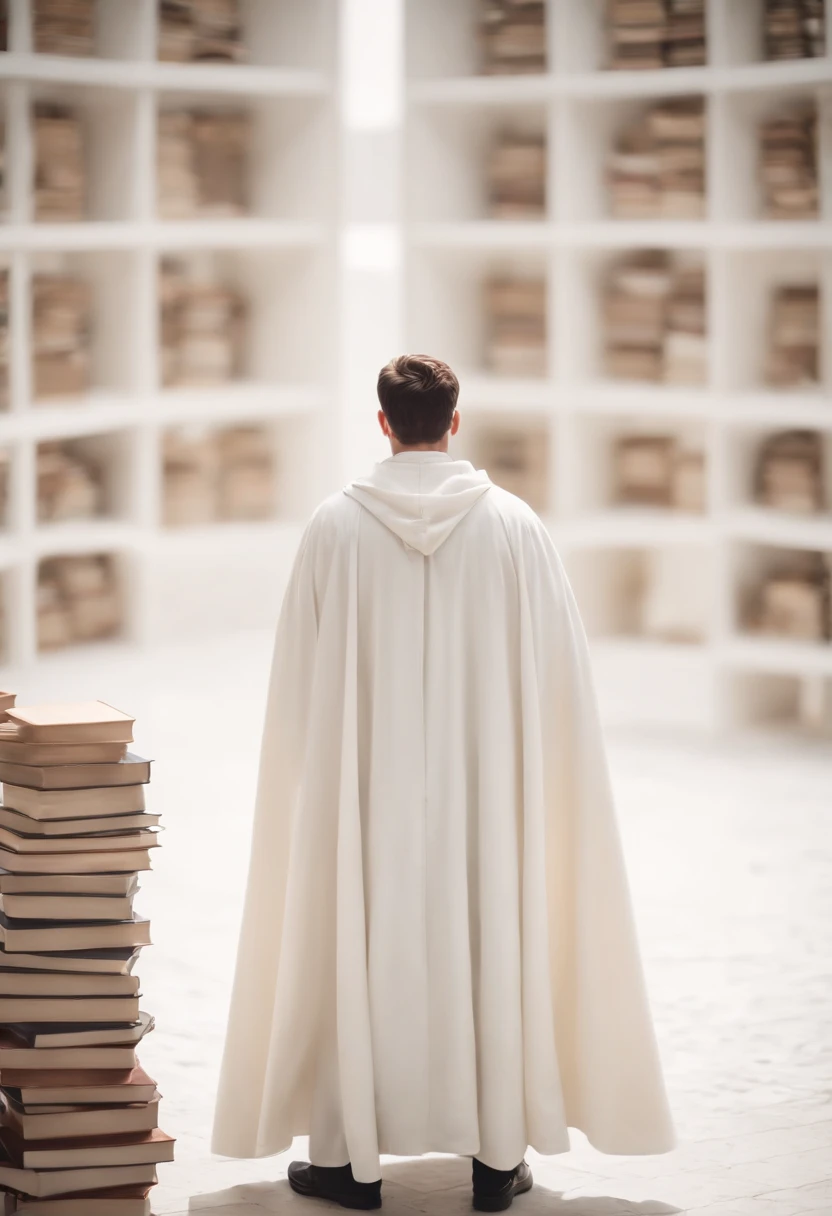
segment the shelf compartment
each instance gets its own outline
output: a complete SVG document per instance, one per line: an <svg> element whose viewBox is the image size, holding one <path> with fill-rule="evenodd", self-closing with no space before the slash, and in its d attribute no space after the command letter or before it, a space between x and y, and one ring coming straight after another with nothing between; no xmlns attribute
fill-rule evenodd
<svg viewBox="0 0 832 1216"><path fill-rule="evenodd" d="M570 478L569 497L570 511L578 517L599 512L607 512L621 519L623 530L636 523L644 512L650 519L667 517L669 526L688 515L702 515L708 507L707 434L705 426L701 421L678 422L671 426L666 418L657 419L641 415L627 418L580 418L572 421L574 475Z"/></svg>
<svg viewBox="0 0 832 1216"><path fill-rule="evenodd" d="M832 654L829 641L832 624L830 617L830 554L821 551L768 544L737 543L733 547L733 568L734 574L732 611L734 632L752 642L764 643L773 642L819 652L827 650Z"/></svg>
<svg viewBox="0 0 832 1216"><path fill-rule="evenodd" d="M158 275L159 286L160 388L165 390L164 400L193 397L217 391L224 382L233 390L268 393L268 386L296 386L302 390L325 381L331 372L332 351L310 362L306 353L317 346L317 336L334 303L327 293L327 269L324 251L307 250L229 251L204 249L165 255L159 260Z"/></svg>
<svg viewBox="0 0 832 1216"><path fill-rule="evenodd" d="M325 0L240 0L245 62L254 66L331 73L335 70L336 52L335 24Z"/></svg>
<svg viewBox="0 0 832 1216"><path fill-rule="evenodd" d="M35 253L30 260L31 323L33 360L31 388L33 403L78 405L92 393L128 395L136 388L139 356L133 337L140 323L139 279L136 255L128 252L86 253Z"/></svg>
<svg viewBox="0 0 832 1216"><path fill-rule="evenodd" d="M565 219L575 221L615 218L625 220L655 220L674 223L700 219L707 213L706 145L707 105L701 94L658 99L575 100L569 103L569 120L562 130L566 159L570 167L567 189L563 190Z"/></svg>
<svg viewBox="0 0 832 1216"><path fill-rule="evenodd" d="M553 162L553 146L546 108L540 105L487 105L471 107L426 106L413 115L409 130L406 175L406 197L411 221L437 221L498 219L502 222L543 220L552 205L551 175ZM495 210L495 189L510 181L516 166L528 184L523 188L529 204L516 211ZM543 206L539 206L534 191L543 190ZM516 153L508 149L516 140L521 148Z"/></svg>
<svg viewBox="0 0 832 1216"><path fill-rule="evenodd" d="M832 368L824 335L827 285L832 281L832 258L827 250L780 250L734 251L727 255L725 330L723 339L731 357L725 359L726 386L731 392L770 391L776 395L778 388L793 397L832 390ZM775 313L777 292L785 288L814 288L818 292L817 329L815 340L816 380L808 373L800 383L776 385L768 379L785 369L788 351L784 346L782 358L774 366L774 341L797 343L794 323L784 330L789 318L781 313L778 327ZM811 366L796 348L793 366ZM802 324L805 332L808 319L803 308ZM788 417L788 408L784 408L784 422Z"/></svg>
<svg viewBox="0 0 832 1216"><path fill-rule="evenodd" d="M498 78L533 75L545 71L551 38L551 9L544 4L542 31L538 26L536 14L524 13L522 7L510 4L504 6L508 20L515 15L520 21L525 17L534 23L534 31L523 30L520 39L509 31L498 32L496 16L488 26L483 23L486 7L483 0L406 0L406 75L417 78L487 75L488 79L497 74ZM516 53L525 50L525 60L516 57L513 64L500 55L504 65L491 70L487 37L491 38L491 46L504 51L513 43Z"/></svg>
<svg viewBox="0 0 832 1216"><path fill-rule="evenodd" d="M37 567L37 647L39 652L65 649L71 646L125 636L127 631L126 612L126 584L123 554L94 553L67 553L42 558Z"/></svg>
<svg viewBox="0 0 832 1216"><path fill-rule="evenodd" d="M719 217L728 221L756 221L778 227L816 225L828 212L830 204L825 149L828 145L830 117L822 86L809 85L773 90L750 90L731 93L720 100L720 120L721 134L716 205ZM763 183L763 134L767 124L795 120L800 124L814 114L814 126L807 130L808 143L802 142L796 131L793 140L786 129L781 134L770 128L770 151L765 154L769 181L767 189ZM808 188L811 178L815 184L815 202L809 192L799 198L796 193L804 183ZM802 149L810 158L805 167L798 157Z"/></svg>
<svg viewBox="0 0 832 1216"><path fill-rule="evenodd" d="M162 220L200 222L247 218L288 221L322 221L330 215L332 117L321 98L254 97L222 100L216 94L163 92L158 95L156 146L157 164L157 213Z"/></svg>
<svg viewBox="0 0 832 1216"><path fill-rule="evenodd" d="M554 375L551 362L553 310L550 286L552 268L548 257L530 253L501 255L466 251L442 256L427 250L412 254L409 268L410 288L406 326L408 344L411 349L430 351L449 362L459 376L465 398L465 384L468 379L493 382L493 393L499 396L502 379L541 382ZM509 396L509 384L502 395Z"/></svg>
<svg viewBox="0 0 832 1216"><path fill-rule="evenodd" d="M566 332L560 342L569 382L591 386L671 383L676 388L695 389L710 382L710 342L708 336L708 287L705 260L699 251L641 250L615 256L599 251L576 254L567 260L569 313L565 321Z"/></svg>
<svg viewBox="0 0 832 1216"><path fill-rule="evenodd" d="M763 519L769 516L792 521L798 530L804 525L810 530L832 511L832 433L811 429L782 426L776 429L751 426L734 429L727 438L726 469L729 502L731 509L755 508L753 515Z"/></svg>
<svg viewBox="0 0 832 1216"><path fill-rule="evenodd" d="M810 41L814 42L815 55L792 53L797 49L791 37L780 42L781 50L791 50L787 56L774 57L772 40L767 37L766 0L726 0L723 4L717 6L717 14L721 24L721 61L728 65L741 65L767 62L782 64L791 64L825 56L827 52L821 36L810 39L807 29L802 32L805 53L810 50ZM783 44L787 41L791 44L788 48ZM825 6L820 0L820 10Z"/></svg>
<svg viewBox="0 0 832 1216"><path fill-rule="evenodd" d="M168 530L197 535L215 528L218 536L230 527L247 521L258 526L271 522L290 523L308 516L328 488L327 471L317 439L322 421L313 414L266 419L238 418L219 426L188 422L164 429L159 436L159 474L161 489L160 523Z"/></svg>
<svg viewBox="0 0 832 1216"><path fill-rule="evenodd" d="M141 164L139 153L139 98L121 90L85 85L29 84L32 179L29 209L33 222L53 224L70 222L128 220L137 218L138 196L136 166Z"/></svg>
<svg viewBox="0 0 832 1216"><path fill-rule="evenodd" d="M95 56L108 59L131 59L144 47L145 22L149 11L144 0L123 0L116 6L101 0L89 0L83 5L68 6L59 0L31 0L28 8L29 28L18 32L17 37L25 37L27 47L40 58L58 58L87 59Z"/></svg>
<svg viewBox="0 0 832 1216"><path fill-rule="evenodd" d="M129 520L132 503L129 436L124 433L111 433L48 441L38 444L35 453L36 495L35 514L40 526L61 527L73 521L90 520Z"/></svg>
<svg viewBox="0 0 832 1216"><path fill-rule="evenodd" d="M567 567L588 634L594 638L620 640L627 639L662 644L683 645L699 651L711 635L711 610L714 582L713 554L708 544L674 543L645 547L634 540L629 544L613 548L569 548Z"/></svg>
<svg viewBox="0 0 832 1216"><path fill-rule="evenodd" d="M525 500L537 513L546 514L551 508L554 492L552 471L554 464L552 428L550 423L534 414L523 416L514 411L505 413L495 411L470 415L452 442L453 453L459 459L469 459L475 467L485 469L495 484Z"/></svg>
<svg viewBox="0 0 832 1216"><path fill-rule="evenodd" d="M701 18L702 37L692 38L687 37L698 32L690 25L697 15L689 12L676 15L672 26L666 18L661 21L662 28L659 32L659 22L651 20L652 14L647 13L647 20L641 23L642 36L639 45L633 41L638 33L628 22L628 40L618 46L632 47L634 52L629 54L629 67L624 59L615 60L613 24L610 20L611 5L605 0L562 0L557 48L560 65L564 71L575 74L608 71L615 76L636 76L690 70L705 63L707 52L707 12L703 11Z"/></svg>
<svg viewBox="0 0 832 1216"><path fill-rule="evenodd" d="M168 527L183 527L244 520L267 520L275 517L278 460L277 439L274 426L258 423L209 428L193 426L167 430L162 437L163 523Z"/></svg>
<svg viewBox="0 0 832 1216"><path fill-rule="evenodd" d="M729 656L725 662L721 691L726 703L726 716L731 725L739 725L772 728L778 731L791 730L813 734L827 734L832 728L832 679L819 676L809 676L789 671L767 670L765 658L761 670L747 669L741 665L737 667Z"/></svg>

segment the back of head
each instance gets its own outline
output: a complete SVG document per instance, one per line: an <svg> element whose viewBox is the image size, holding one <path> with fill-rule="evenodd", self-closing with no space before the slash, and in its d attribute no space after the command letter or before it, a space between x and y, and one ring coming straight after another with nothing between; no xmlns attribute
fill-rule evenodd
<svg viewBox="0 0 832 1216"><path fill-rule="evenodd" d="M404 446L430 445L438 443L451 427L459 392L459 384L456 376L446 362L427 355L408 354L396 357L382 368L378 378L377 391L380 405L395 437Z"/></svg>

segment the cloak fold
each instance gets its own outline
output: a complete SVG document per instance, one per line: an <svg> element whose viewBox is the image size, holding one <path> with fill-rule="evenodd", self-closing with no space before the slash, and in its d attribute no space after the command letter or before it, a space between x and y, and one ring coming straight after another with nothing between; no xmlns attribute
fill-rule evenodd
<svg viewBox="0 0 832 1216"><path fill-rule="evenodd" d="M543 1154L568 1151L568 1126L580 1128L601 1151L624 1154L668 1152L673 1135L646 996L582 625L563 569L546 530L530 509L463 462L395 458L369 479L322 503L304 534L290 577L276 633L261 756L248 886L214 1129L213 1150L235 1158L276 1154L310 1130L336 1095L355 1178L370 1182L379 1176L379 1154L412 1155L432 1151L481 1155L495 1168L513 1168L529 1144Z"/></svg>

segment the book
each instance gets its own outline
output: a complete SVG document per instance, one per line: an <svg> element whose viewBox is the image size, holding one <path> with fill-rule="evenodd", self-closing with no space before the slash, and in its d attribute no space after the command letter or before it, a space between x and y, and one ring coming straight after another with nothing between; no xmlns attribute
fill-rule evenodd
<svg viewBox="0 0 832 1216"><path fill-rule="evenodd" d="M155 1025L152 1015L140 1011L137 1022L115 1026L109 1024L88 1026L81 1029L73 1025L51 1026L42 1026L30 1024L9 1024L5 1029L23 1045L34 1048L53 1048L116 1045L136 1045ZM0 1069L7 1057L0 1056ZM3 1032L0 1030L0 1048L2 1044Z"/></svg>
<svg viewBox="0 0 832 1216"><path fill-rule="evenodd" d="M158 846L156 829L145 829L132 832L111 831L90 833L83 836L53 836L47 837L42 834L17 832L0 826L0 846L15 853L34 854L56 854L144 850Z"/></svg>
<svg viewBox="0 0 832 1216"><path fill-rule="evenodd" d="M150 944L150 929L149 920L136 914L129 920L112 923L102 922L56 923L28 920L15 920L0 912L0 937L7 954L19 951L39 952L109 949L123 947L132 947Z"/></svg>
<svg viewBox="0 0 832 1216"><path fill-rule="evenodd" d="M30 767L92 765L116 765L127 755L127 743L51 744L41 744L22 742L0 732L0 761Z"/></svg>
<svg viewBox="0 0 832 1216"><path fill-rule="evenodd" d="M102 896L133 896L139 888L137 874L125 873L81 874L13 874L0 869L0 894L41 894L56 895L60 894Z"/></svg>
<svg viewBox="0 0 832 1216"><path fill-rule="evenodd" d="M11 1066L29 1071L38 1070L49 1071L91 1069L97 1070L118 1071L132 1070L138 1063L134 1046L128 1045L55 1048L35 1048L26 1046L13 1035L0 1030L0 1076ZM13 1062L7 1065L6 1060Z"/></svg>
<svg viewBox="0 0 832 1216"><path fill-rule="evenodd" d="M52 997L121 997L136 996L139 991L139 978L134 975L117 975L21 970L13 970L0 966L0 996Z"/></svg>
<svg viewBox="0 0 832 1216"><path fill-rule="evenodd" d="M5 1092L0 1091L0 1126L6 1127L24 1141L72 1139L76 1137L107 1137L151 1131L158 1126L158 1092L152 1102L122 1107L95 1107L77 1110L64 1110L52 1113L29 1113L18 1108Z"/></svg>
<svg viewBox="0 0 832 1216"><path fill-rule="evenodd" d="M127 814L97 818L41 820L34 820L20 812L8 807L0 805L0 825L14 832L25 835L43 837L83 836L109 832L122 832L145 829L158 826L161 815L143 811Z"/></svg>
<svg viewBox="0 0 832 1216"><path fill-rule="evenodd" d="M22 742L45 743L128 743L133 741L132 729L135 719L101 700L27 706L17 706L7 709L7 716L17 727L17 738Z"/></svg>
<svg viewBox="0 0 832 1216"><path fill-rule="evenodd" d="M19 786L3 782L3 805L20 812L36 820L46 820L80 818L93 818L97 816L116 816L145 810L144 786L140 784L84 789L43 790Z"/></svg>
<svg viewBox="0 0 832 1216"><path fill-rule="evenodd" d="M0 868L14 874L88 874L133 873L149 870L151 866L149 851L142 849L134 849L123 852L85 852L24 854L0 847Z"/></svg>
<svg viewBox="0 0 832 1216"><path fill-rule="evenodd" d="M92 1022L107 1023L134 1023L139 1015L138 995L117 997L52 997L0 996L0 1023L56 1023L60 1024Z"/></svg>
<svg viewBox="0 0 832 1216"><path fill-rule="evenodd" d="M5 913L8 917L22 919L83 921L96 920L126 920L132 917L132 897L85 896L32 894L8 895L0 892L0 913Z"/></svg>
<svg viewBox="0 0 832 1216"><path fill-rule="evenodd" d="M154 1164L80 1169L42 1170L24 1169L13 1165L5 1144L3 1134L0 1130L0 1187L11 1189L26 1197L25 1202L37 1197L67 1196L77 1192L97 1192L106 1193L106 1188L119 1184L134 1187L153 1186L156 1181L156 1170Z"/></svg>
<svg viewBox="0 0 832 1216"><path fill-rule="evenodd" d="M174 1138L156 1128L144 1133L83 1138L74 1138L66 1140L55 1139L27 1142L9 1129L3 1131L2 1138L13 1164L23 1169L75 1169L121 1165L154 1164L173 1160Z"/></svg>
<svg viewBox="0 0 832 1216"><path fill-rule="evenodd" d="M0 781L28 788L41 790L64 789L110 788L124 785L145 784L150 781L150 767L152 762L128 751L120 760L114 763L66 763L40 764L6 761L0 754Z"/></svg>
<svg viewBox="0 0 832 1216"><path fill-rule="evenodd" d="M132 1070L113 1073L100 1070L71 1071L29 1070L4 1070L0 1082L3 1089L19 1104L35 1106L40 1104L95 1105L127 1104L152 1101L157 1085L141 1067Z"/></svg>
<svg viewBox="0 0 832 1216"><path fill-rule="evenodd" d="M151 1216L151 1204L149 1198L150 1186L126 1186L81 1193L59 1195L53 1198L40 1199L25 1197L18 1199L14 1210L15 1216Z"/></svg>
<svg viewBox="0 0 832 1216"><path fill-rule="evenodd" d="M7 952L0 942L0 967L49 972L91 973L125 975L131 972L139 955L140 947L128 947L117 949L83 950L58 952L41 952L31 954L23 951Z"/></svg>

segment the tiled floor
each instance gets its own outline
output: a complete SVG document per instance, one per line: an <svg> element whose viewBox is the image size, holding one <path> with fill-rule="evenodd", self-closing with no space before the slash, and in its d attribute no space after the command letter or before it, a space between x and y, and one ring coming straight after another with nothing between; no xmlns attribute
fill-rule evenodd
<svg viewBox="0 0 832 1216"><path fill-rule="evenodd" d="M681 1147L665 1158L604 1158L577 1138L571 1153L555 1159L530 1159L539 1186L516 1203L517 1216L592 1216L684 1212L709 1216L832 1216L832 748L830 744L765 740L691 741L614 737L610 753L646 965ZM163 850L140 906L153 916L155 945L142 960L144 1006L156 1014L158 1029L146 1042L142 1060L164 1092L162 1125L178 1137L177 1162L162 1169L153 1211L170 1215L211 1208L210 1216L253 1216L314 1207L292 1195L283 1179L289 1157L246 1163L211 1158L208 1146L213 1099L247 859L249 819L271 642L267 635L253 634L146 656L107 652L106 662L61 660L14 680L21 700L98 695L137 713L137 749L156 758L150 799L167 824ZM469 1162L437 1157L385 1166L385 1210L451 1216L470 1210Z"/></svg>

